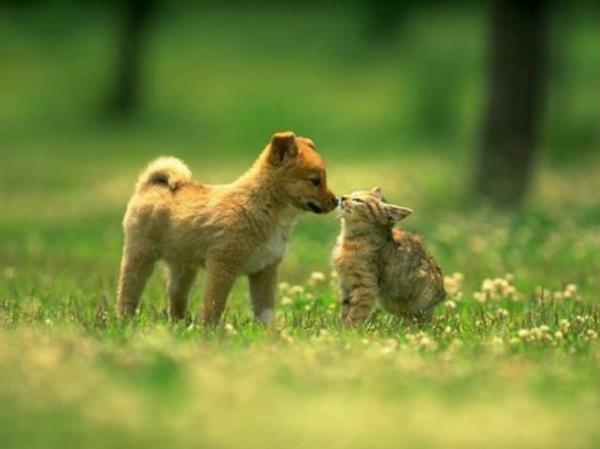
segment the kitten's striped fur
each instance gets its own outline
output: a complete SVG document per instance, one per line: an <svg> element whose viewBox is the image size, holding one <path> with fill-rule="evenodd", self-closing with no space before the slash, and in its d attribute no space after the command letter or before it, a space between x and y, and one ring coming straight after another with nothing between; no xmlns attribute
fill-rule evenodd
<svg viewBox="0 0 600 449"><path fill-rule="evenodd" d="M395 223L413 212L409 209L386 203L377 187L370 191L358 191L341 198L340 207L342 221L341 232L337 240L333 255L334 267L340 279L342 294L342 320L350 324L363 322L378 297L383 309L397 316L421 319L430 317L434 308L446 295L443 284L443 277L440 267L426 249L420 237L413 234L393 227Z"/></svg>

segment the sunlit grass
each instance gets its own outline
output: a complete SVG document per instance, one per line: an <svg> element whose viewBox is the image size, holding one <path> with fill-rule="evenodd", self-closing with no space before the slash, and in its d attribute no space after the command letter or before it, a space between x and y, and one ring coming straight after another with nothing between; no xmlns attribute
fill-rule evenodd
<svg viewBox="0 0 600 449"><path fill-rule="evenodd" d="M78 447L74 440L85 439L90 447L109 447L130 443L160 447L184 447L191 443L221 447L262 447L266 444L302 448L325 444L332 447L397 446L494 447L525 443L530 447L591 447L597 442L599 345L600 311L597 305L575 297L554 299L493 296L484 304L463 298L458 275L447 280L452 294L431 323L425 326L393 321L379 312L361 330L340 327L331 288L324 281L310 287L282 284L279 291L291 299L280 307L275 324L266 330L234 307L219 327L210 330L189 322L171 325L163 312L147 306L131 324L118 323L111 308L101 301L57 305L29 298L1 303L0 361L3 434L4 447Z"/></svg>
<svg viewBox="0 0 600 449"><path fill-rule="evenodd" d="M114 311L116 276L122 238L120 227L121 214L139 167L127 164L111 166L114 183L94 175L66 189L58 187L37 191L13 187L16 199L9 200L0 230L3 236L0 279L0 439L3 447L82 447L148 446L157 447L332 447L504 447L521 444L536 448L593 447L600 438L595 423L600 419L597 381L600 368L598 285L600 241L593 200L579 190L585 181L591 190L599 183L595 163L580 170L575 181L567 172L541 166L526 211L482 211L461 200L461 184L453 176L468 176L455 162L423 158L400 158L357 165L331 159L331 185L339 192L379 183L389 199L416 209L404 227L421 233L447 275L448 300L440 306L432 322L424 325L398 321L377 311L361 329L346 329L339 325L336 280L330 276L329 256L339 226L334 216L303 216L298 224L282 270L275 324L266 330L252 320L245 281L238 282L221 326L210 330L193 323L199 307L202 278L193 290L189 318L176 325L167 319L163 281L158 270L145 291L141 313L129 324L117 321ZM212 170L198 158L189 161L197 178L217 183L233 179L246 165L244 160ZM454 184L455 194L447 194L442 179ZM74 170L74 163L64 159L65 171Z"/></svg>
<svg viewBox="0 0 600 449"><path fill-rule="evenodd" d="M523 208L489 209L472 204L469 194L484 88L484 10L419 9L385 46L374 45L366 38L361 10L351 8L271 9L256 14L201 6L201 10L160 16L149 43L143 87L144 101L137 117L124 125L103 116L113 58L113 19L107 11L62 11L51 17L26 9L2 14L4 66L0 74L0 124L2 163L0 183L0 448L269 448L528 447L533 448L598 447L600 440L600 340L600 207L600 165L592 153L598 146L596 89L599 70L595 16L570 17L558 31L565 68L552 76L546 129L530 193ZM188 319L174 325L167 318L163 279L158 268L146 289L140 313L129 323L117 321L114 310L116 279L122 243L121 218L137 174L151 158L167 153L183 158L201 183L230 182L247 168L273 131L288 128L312 137L328 163L328 183L337 194L379 185L389 200L416 210L401 226L420 233L445 272L448 297L429 324L403 323L377 310L362 328L348 330L339 324L337 281L331 274L330 255L339 226L336 215L300 217L281 271L274 326L263 328L252 319L245 279L237 282L221 325L207 329L196 323L203 280L201 276L192 292Z"/></svg>

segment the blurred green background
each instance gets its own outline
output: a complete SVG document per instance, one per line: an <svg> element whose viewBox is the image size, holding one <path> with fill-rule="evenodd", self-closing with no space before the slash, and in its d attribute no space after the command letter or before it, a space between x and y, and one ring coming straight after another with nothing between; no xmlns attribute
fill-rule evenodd
<svg viewBox="0 0 600 449"><path fill-rule="evenodd" d="M417 210L405 225L424 234L447 271L464 271L477 283L487 274L523 270L528 284L574 280L593 286L598 281L587 273L599 265L584 264L565 248L560 258L544 255L553 237L566 247L576 240L594 240L600 215L594 192L598 185L600 42L598 38L598 11L593 2L551 2L549 9L547 78L530 186L522 209L510 204L495 210L471 200L489 86L490 10L488 3L464 1L441 6L434 2L300 1L278 3L276 7L268 2L80 2L64 1L4 2L1 8L0 134L2 151L0 257L6 267L60 275L64 280L84 276L106 284L106 293L112 299L121 243L120 220L137 174L149 160L164 153L184 158L200 182L217 183L233 180L252 162L274 131L289 129L313 139L328 163L331 188L338 193L380 184L391 200ZM329 252L339 225L333 215L326 217L305 216L299 224L282 276L298 280L314 269L329 270ZM130 71L130 98L119 100L120 70ZM474 258L471 240L480 238L494 249ZM583 258L592 261L595 244L586 243ZM514 240L518 232L533 236L527 241ZM505 238L489 238L498 228Z"/></svg>
<svg viewBox="0 0 600 449"><path fill-rule="evenodd" d="M0 0L0 448L230 447L357 448L373 447L529 448L599 448L600 218L600 12L596 1L501 0L445 2L333 1L150 1ZM237 283L222 326L215 329L168 321L163 281L158 270L145 290L140 315L130 322L118 321L113 310L122 241L121 219L138 174L153 157L170 154L184 159L200 183L229 183L247 169L275 131L290 129L313 140L327 162L329 186L338 194L379 185L388 200L415 210L400 226L421 234L432 252L455 287L432 321L421 327L376 313L365 327L356 330L339 327L336 283L330 276L330 253L340 226L335 215L300 217L279 277L293 287L280 288L275 326L266 329L253 322L244 279ZM475 297L488 284L510 279L519 299L503 296L482 303ZM202 275L191 293L190 319L199 309ZM328 282L314 285L306 281L313 271L324 271ZM493 180L510 181L505 193Z"/></svg>

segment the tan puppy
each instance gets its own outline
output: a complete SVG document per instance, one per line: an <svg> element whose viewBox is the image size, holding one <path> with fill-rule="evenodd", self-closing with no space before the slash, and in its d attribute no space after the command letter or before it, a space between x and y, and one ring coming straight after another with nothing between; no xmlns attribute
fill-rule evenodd
<svg viewBox="0 0 600 449"><path fill-rule="evenodd" d="M276 133L251 168L234 183L223 185L204 185L192 181L190 171L183 162L174 158L156 159L139 178L134 194L129 202L123 223L125 239L118 291L118 312L122 317L135 314L145 284L157 260L161 259L166 263L168 276L168 292L171 318L178 319L185 315L189 292L200 266L206 267L206 282L203 301L203 322L212 324L219 320L234 282L239 275L248 275L252 302L256 318L268 323L273 315L278 266L284 255L291 230L300 211L306 210L318 213L329 212L336 207L337 199L327 186L325 165L310 139L295 136L292 132Z"/></svg>

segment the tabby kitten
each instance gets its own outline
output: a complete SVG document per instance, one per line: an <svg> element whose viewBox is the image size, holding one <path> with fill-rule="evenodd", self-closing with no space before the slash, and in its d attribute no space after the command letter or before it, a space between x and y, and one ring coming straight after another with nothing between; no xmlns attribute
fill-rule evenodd
<svg viewBox="0 0 600 449"><path fill-rule="evenodd" d="M339 277L342 291L342 307L341 318L345 323L354 324L361 322L367 317L377 297L383 309L397 316L421 319L429 319L435 306L444 299L446 293L444 289L442 272L439 266L426 249L420 237L411 233L395 228L394 224L411 214L412 210L387 203L383 197L379 188L375 188L370 191L357 191L341 198L339 207L341 214L341 232L337 240L333 255L334 267Z"/></svg>

